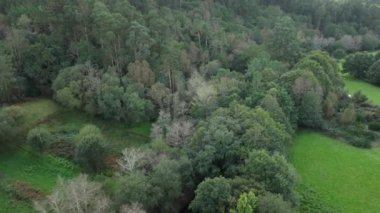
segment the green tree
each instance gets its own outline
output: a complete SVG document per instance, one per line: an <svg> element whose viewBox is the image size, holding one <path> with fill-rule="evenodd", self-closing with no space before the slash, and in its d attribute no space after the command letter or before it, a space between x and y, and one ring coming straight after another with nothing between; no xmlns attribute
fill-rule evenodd
<svg viewBox="0 0 380 213"><path fill-rule="evenodd" d="M132 172L125 176L122 176L120 181L121 187L117 188L116 196L117 200L116 201L118 205L125 204L139 203L143 205L147 209L155 207L158 203L158 199L157 194L152 194L152 185L150 181L148 176L140 172Z"/></svg>
<svg viewBox="0 0 380 213"><path fill-rule="evenodd" d="M343 67L344 71L349 73L355 77L360 79L364 79L367 75L367 73L370 67L374 62L374 58L371 54L364 52L357 52L359 53L350 54L346 59L343 65Z"/></svg>
<svg viewBox="0 0 380 213"><path fill-rule="evenodd" d="M271 155L267 152L262 150L260 151L251 151L243 169L244 175L248 178L252 178L258 182L262 183L265 189L271 192L276 193L283 194L288 199L292 199L294 195L294 188L296 184L297 180L294 168L289 164L283 156L278 154Z"/></svg>
<svg viewBox="0 0 380 213"><path fill-rule="evenodd" d="M256 211L259 213L290 213L295 211L291 208L291 204L283 200L283 198L281 195L269 193L268 192L258 197L257 207Z"/></svg>
<svg viewBox="0 0 380 213"><path fill-rule="evenodd" d="M356 113L354 104L350 104L343 112L341 115L340 119L340 123L346 125L348 125L354 123L356 120Z"/></svg>
<svg viewBox="0 0 380 213"><path fill-rule="evenodd" d="M293 64L296 62L300 55L300 43L297 36L297 33L294 22L290 17L281 17L279 21L275 24L273 35L268 43L268 48L271 54L275 59L287 62Z"/></svg>
<svg viewBox="0 0 380 213"><path fill-rule="evenodd" d="M367 77L372 83L380 85L380 60L376 61L373 65L372 64L368 71L367 73Z"/></svg>
<svg viewBox="0 0 380 213"><path fill-rule="evenodd" d="M104 159L106 155L106 148L103 136L99 128L93 125L85 125L80 131L77 137L77 145L75 151L75 158L78 163L84 168L89 171L94 172L100 172L105 165Z"/></svg>
<svg viewBox="0 0 380 213"><path fill-rule="evenodd" d="M7 108L0 110L0 151L3 151L9 148L13 148L20 140L20 132L23 120L23 116L20 109L16 107L7 107Z"/></svg>
<svg viewBox="0 0 380 213"><path fill-rule="evenodd" d="M181 175L179 172L180 166L179 162L172 160L162 160L156 167L155 166L151 175L151 183L153 187L152 192L156 199L157 199L157 203L160 208L163 212L171 212L175 211L175 201L180 197L182 189Z"/></svg>
<svg viewBox="0 0 380 213"><path fill-rule="evenodd" d="M194 212L207 213L221 212L225 212L228 210L230 199L231 187L229 184L228 180L222 177L211 178L206 178L203 182L199 184L195 192L195 198L191 203L189 208Z"/></svg>
<svg viewBox="0 0 380 213"><path fill-rule="evenodd" d="M34 128L28 132L27 138L27 142L31 147L31 148L35 150L35 151L42 152L47 148L49 144L53 142L53 137L51 133L47 130L43 128Z"/></svg>
<svg viewBox="0 0 380 213"><path fill-rule="evenodd" d="M322 102L320 94L313 90L306 92L305 96L303 97L300 105L298 111L299 109L299 124L306 127L315 128L321 128L323 125L323 117Z"/></svg>
<svg viewBox="0 0 380 213"><path fill-rule="evenodd" d="M252 192L247 192L249 193L242 193L238 199L236 208L231 210L230 213L253 213L256 208L257 203L257 199L256 195Z"/></svg>

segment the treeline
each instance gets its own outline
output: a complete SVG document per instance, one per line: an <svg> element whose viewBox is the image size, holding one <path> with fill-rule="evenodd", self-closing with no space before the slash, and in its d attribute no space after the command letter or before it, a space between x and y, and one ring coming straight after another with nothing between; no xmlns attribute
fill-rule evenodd
<svg viewBox="0 0 380 213"><path fill-rule="evenodd" d="M337 63L325 50L337 56L344 56L347 52L378 47L380 42L378 36L379 8L361 1L234 1L120 0L48 0L3 0L0 4L0 36L1 40L0 71L0 103L16 102L26 96L49 95L62 105L106 118L126 122L154 121L151 134L152 142L147 149L127 148L120 155L118 172L107 177L97 175L97 181L104 181L104 188L82 176L68 182L61 181L54 194L35 206L40 212L69 211L78 207L78 212L142 211L155 212L177 212L187 210L194 212L293 212L303 201L295 190L298 179L292 166L287 162L288 150L293 135L299 127L323 130L335 134L347 133L358 135L352 139L354 145L367 147L370 139L358 137L366 130L366 125L356 125L357 118L354 102L359 98L350 99L344 90ZM106 174L107 142L99 129L93 126L86 126L72 139L75 143L70 156L89 174ZM38 129L29 131L27 141L37 151L43 152L52 135L44 130ZM17 126L17 118L1 110L12 125ZM79 198L69 193L86 192L89 187L95 189ZM7 129L0 125L0 136L6 138ZM96 204L90 203L97 199L103 201ZM70 192L64 185L71 186Z"/></svg>

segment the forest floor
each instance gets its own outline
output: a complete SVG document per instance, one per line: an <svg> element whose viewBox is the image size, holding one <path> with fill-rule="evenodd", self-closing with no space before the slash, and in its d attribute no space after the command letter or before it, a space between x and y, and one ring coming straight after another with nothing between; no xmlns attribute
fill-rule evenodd
<svg viewBox="0 0 380 213"><path fill-rule="evenodd" d="M310 132L302 132L295 138L295 142L291 150L290 158L300 177L302 184L316 193L323 204L334 209L334 212L348 212L353 213L380 212L380 199L379 195L380 187L380 149L359 149L318 133Z"/></svg>
<svg viewBox="0 0 380 213"><path fill-rule="evenodd" d="M1 207L0 212L7 212L28 213L32 211L30 200L49 193L55 185L58 177L71 178L79 174L79 169L71 162L60 158L45 154L42 155L31 152L26 146L21 146L10 153L0 153L0 205ZM121 122L108 121L103 119L88 115L82 112L66 109L47 99L34 99L16 105L22 110L24 117L23 130L22 134L25 135L32 128L37 127L44 127L54 132L71 132L75 135L85 124L93 124L99 127L104 135L112 152L118 155L123 148L130 146L143 146L148 144L151 125L150 123L145 123L133 125L128 125Z"/></svg>

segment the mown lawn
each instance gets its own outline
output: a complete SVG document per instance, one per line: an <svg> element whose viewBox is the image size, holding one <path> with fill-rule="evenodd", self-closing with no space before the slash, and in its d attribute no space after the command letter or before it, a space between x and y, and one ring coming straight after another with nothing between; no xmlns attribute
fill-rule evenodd
<svg viewBox="0 0 380 213"><path fill-rule="evenodd" d="M369 150L356 148L318 133L308 132L299 133L291 150L290 158L297 171L300 176L302 184L315 191L323 202L328 206L333 207L336 212L366 213L380 212L380 150L376 149Z"/></svg>

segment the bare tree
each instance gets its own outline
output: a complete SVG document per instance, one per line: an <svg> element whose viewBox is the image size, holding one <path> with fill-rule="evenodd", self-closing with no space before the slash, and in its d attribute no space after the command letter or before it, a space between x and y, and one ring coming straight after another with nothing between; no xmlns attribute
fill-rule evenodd
<svg viewBox="0 0 380 213"><path fill-rule="evenodd" d="M120 213L144 213L146 212L142 207L141 205L137 203L132 203L134 204L126 205L121 206L120 211Z"/></svg>
<svg viewBox="0 0 380 213"><path fill-rule="evenodd" d="M163 110L162 109L159 113L159 116L156 122L156 123L153 124L151 132L151 138L154 139L164 138L166 134L166 131L167 127L170 123L170 114L167 112Z"/></svg>
<svg viewBox="0 0 380 213"><path fill-rule="evenodd" d="M69 181L65 181L61 178L58 179L58 185L54 191L51 195L47 196L46 200L42 201L34 201L34 207L37 212L45 213L49 212L58 213L64 213L68 212L75 213L104 213L109 212L110 208L110 202L109 198L105 195L102 189L102 185L100 183L94 182L89 181L87 175L82 174L74 179Z"/></svg>
<svg viewBox="0 0 380 213"><path fill-rule="evenodd" d="M199 105L208 105L217 95L217 91L215 87L204 80L204 79L199 73L195 72L189 81L189 83L188 87L191 94L192 95L194 104Z"/></svg>
<svg viewBox="0 0 380 213"><path fill-rule="evenodd" d="M119 166L121 167L123 171L128 172L132 172L138 165L140 160L145 156L144 152L137 148L125 148L122 152L123 156L122 157L118 162Z"/></svg>
<svg viewBox="0 0 380 213"><path fill-rule="evenodd" d="M166 137L166 142L171 146L177 147L187 143L193 131L193 125L191 121L182 119L173 122L168 129L168 131Z"/></svg>

